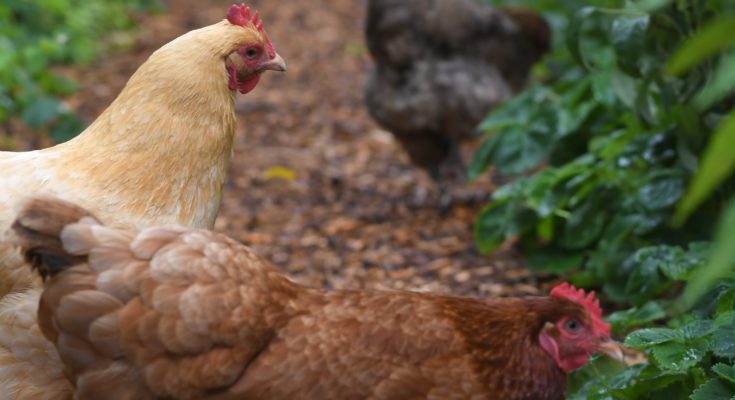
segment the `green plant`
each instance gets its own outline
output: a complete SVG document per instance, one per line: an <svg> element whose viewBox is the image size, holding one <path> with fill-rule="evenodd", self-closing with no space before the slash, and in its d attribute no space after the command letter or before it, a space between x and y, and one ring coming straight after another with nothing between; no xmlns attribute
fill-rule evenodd
<svg viewBox="0 0 735 400"><path fill-rule="evenodd" d="M509 238L517 238L530 268L561 274L581 286L601 286L610 304L633 307L609 317L620 335L642 326L656 327L632 332L626 342L649 353L651 363L626 370L599 359L571 378L572 398L609 399L714 399L735 397L734 343L728 334L735 328L734 285L730 280L735 249L735 205L727 206L735 188L726 179L735 167L735 117L731 116L735 98L735 51L735 3L723 0L673 0L572 2L548 0L540 3L553 14L557 47L537 71L540 82L489 115L481 126L489 134L470 165L470 177L476 177L492 164L501 173L517 179L497 190L478 218L475 229L478 248L488 252ZM721 218L715 241L711 244L714 222ZM686 284L683 298L677 298Z"/></svg>
<svg viewBox="0 0 735 400"><path fill-rule="evenodd" d="M65 141L82 130L82 124L60 103L59 98L69 94L76 89L75 83L49 70L50 65L66 63L87 63L93 60L95 54L110 43L101 39L106 32L130 28L132 24L129 11L157 5L155 0L112 1L102 0L7 0L0 3L0 123L14 117L20 117L30 128L47 131L56 142Z"/></svg>

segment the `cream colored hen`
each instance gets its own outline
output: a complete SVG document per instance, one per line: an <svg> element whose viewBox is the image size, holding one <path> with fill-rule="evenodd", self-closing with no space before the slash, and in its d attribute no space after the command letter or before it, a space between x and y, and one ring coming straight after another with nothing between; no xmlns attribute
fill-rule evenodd
<svg viewBox="0 0 735 400"><path fill-rule="evenodd" d="M255 87L262 72L268 70L285 71L285 64L273 48L258 17L246 7L233 5L228 11L226 20L185 34L159 49L138 69L112 104L81 134L68 142L47 149L22 153L0 152L0 235L8 230L18 203L30 194L55 195L82 205L115 226L139 227L155 224L176 224L201 228L212 227L218 210L232 150L235 123L234 92L247 93ZM39 294L38 285L17 252L6 239L0 242L0 337L0 393L3 399L57 399L69 396L70 385L63 376L55 349L43 339L35 323L35 315Z"/></svg>

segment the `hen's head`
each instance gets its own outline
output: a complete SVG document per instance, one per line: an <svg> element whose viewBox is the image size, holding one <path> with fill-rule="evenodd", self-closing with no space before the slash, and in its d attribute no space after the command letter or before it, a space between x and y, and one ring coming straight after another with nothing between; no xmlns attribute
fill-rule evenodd
<svg viewBox="0 0 735 400"><path fill-rule="evenodd" d="M539 342L541 346L554 360L559 368L565 372L569 372L582 366L588 361L591 354L596 352L603 353L617 360L622 360L624 356L621 347L610 336L610 325L602 321L602 311L593 291L587 294L581 289L577 290L574 286L563 283L552 289L550 297L556 301L552 321L546 321L539 335Z"/></svg>
<svg viewBox="0 0 735 400"><path fill-rule="evenodd" d="M239 90L242 94L247 93L254 89L258 82L262 72L267 70L286 71L286 65L282 58L278 55L263 28L263 22L259 18L259 13L243 5L232 5L227 12L227 22L242 29L238 38L237 48L226 57L225 63L229 78L228 85L231 90Z"/></svg>

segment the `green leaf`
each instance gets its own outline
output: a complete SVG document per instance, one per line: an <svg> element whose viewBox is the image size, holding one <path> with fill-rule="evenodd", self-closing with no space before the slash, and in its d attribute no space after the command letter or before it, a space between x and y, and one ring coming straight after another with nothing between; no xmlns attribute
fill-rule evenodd
<svg viewBox="0 0 735 400"><path fill-rule="evenodd" d="M666 313L659 303L655 301L650 301L639 307L634 307L630 309L622 311L618 311L611 314L606 318L607 322L611 323L616 331L622 331L634 326L640 326L666 317Z"/></svg>
<svg viewBox="0 0 735 400"><path fill-rule="evenodd" d="M680 332L666 328L648 328L646 329L642 329L631 333L625 340L625 344L634 347L643 348L683 338L682 334Z"/></svg>
<svg viewBox="0 0 735 400"><path fill-rule="evenodd" d="M706 319L694 319L688 323L684 326L680 328L681 332L687 340L694 341L698 340L708 335L714 331L715 325L713 321Z"/></svg>
<svg viewBox="0 0 735 400"><path fill-rule="evenodd" d="M698 364L702 359L706 353L706 346L702 345L685 344L678 342L671 341L653 347L652 353L656 360L659 367L666 370L677 371L684 371Z"/></svg>
<svg viewBox="0 0 735 400"><path fill-rule="evenodd" d="M689 398L691 400L732 400L735 395L735 390L730 386L721 380L717 379L712 379L697 387Z"/></svg>
<svg viewBox="0 0 735 400"><path fill-rule="evenodd" d="M720 294L716 300L716 308L715 313L719 314L735 309L735 290L732 288L725 290Z"/></svg>
<svg viewBox="0 0 735 400"><path fill-rule="evenodd" d="M510 130L503 133L491 157L498 171L502 174L519 174L539 165L549 153L552 138L550 130L554 125L552 122L545 122L541 118L530 126Z"/></svg>
<svg viewBox="0 0 735 400"><path fill-rule="evenodd" d="M712 367L713 372L717 373L720 377L724 378L732 383L735 383L735 366L722 363L718 363Z"/></svg>
<svg viewBox="0 0 735 400"><path fill-rule="evenodd" d="M705 264L711 252L712 246L712 242L702 241L693 241L689 242L687 250L684 254L685 262L698 268Z"/></svg>
<svg viewBox="0 0 735 400"><path fill-rule="evenodd" d="M716 328L711 337L711 348L713 353L718 356L732 359L735 358L735 335L732 334L735 332L735 312L729 311L718 316L715 322Z"/></svg>
<svg viewBox="0 0 735 400"><path fill-rule="evenodd" d="M598 106L598 103L594 101L588 101L580 104L575 107L561 107L558 111L558 119L555 133L557 137L562 137L576 132L579 128Z"/></svg>
<svg viewBox="0 0 735 400"><path fill-rule="evenodd" d="M647 14L633 17L627 15L616 18L613 22L611 32L611 40L617 54L618 63L623 71L633 76L640 76L640 70L639 63L646 50L645 45L646 34L650 20L650 16Z"/></svg>
<svg viewBox="0 0 735 400"><path fill-rule="evenodd" d="M733 267L735 260L735 201L731 201L725 210L719 222L711 254L708 262L700 267L693 275L680 300L680 306L687 309L694 305L696 301L710 289L712 285L722 278L732 273Z"/></svg>
<svg viewBox="0 0 735 400"><path fill-rule="evenodd" d="M496 201L491 203L482 210L479 215L475 225L475 240L479 250L485 253L491 252L511 236L520 234L526 230L535 223L533 212L514 201L500 202Z"/></svg>
<svg viewBox="0 0 735 400"><path fill-rule="evenodd" d="M616 397L612 397L613 391L627 388L634 382L640 379L640 375L644 366L640 365L629 368L625 368L618 362L605 357L594 357L582 368L574 371L569 375L568 382L568 390L569 394L567 399L577 399L581 400L598 399L613 399Z"/></svg>
<svg viewBox="0 0 735 400"><path fill-rule="evenodd" d="M546 217L542 217L536 227L536 235L541 241L548 242L554 239L554 224L555 216L548 216Z"/></svg>
<svg viewBox="0 0 735 400"><path fill-rule="evenodd" d="M687 71L707 58L712 56L718 53L722 50L735 44L733 37L735 37L735 15L727 15L705 25L699 33L684 44L671 58L667 67L667 72L674 75L678 75Z"/></svg>
<svg viewBox="0 0 735 400"><path fill-rule="evenodd" d="M649 247L638 250L633 257L637 262L652 265L670 279L675 280L681 279L688 275L692 267L684 261L684 250L678 247L661 245L663 246Z"/></svg>
<svg viewBox="0 0 735 400"><path fill-rule="evenodd" d="M576 132L584 122L597 107L599 103L590 100L590 95L592 88L592 80L588 78L581 78L563 93L561 101L554 113L555 118L548 118L556 121L555 135L559 138Z"/></svg>
<svg viewBox="0 0 735 400"><path fill-rule="evenodd" d="M605 161L611 161L620 156L629 145L633 137L632 132L623 129L619 129L607 135L595 137L590 140L590 152L593 153Z"/></svg>
<svg viewBox="0 0 735 400"><path fill-rule="evenodd" d="M688 279L692 272L697 268L704 264L709 251L709 244L705 242L692 242L687 252L677 246L668 246L664 245L641 248L634 254L633 259L637 264L649 264L657 269L670 280L683 280Z"/></svg>
<svg viewBox="0 0 735 400"><path fill-rule="evenodd" d="M638 194L641 205L649 210L657 210L664 209L676 203L681 197L684 191L684 181L682 177L678 176L662 176L651 181L642 187Z"/></svg>
<svg viewBox="0 0 735 400"><path fill-rule="evenodd" d="M84 124L74 115L66 113L61 115L58 122L50 129L50 136L55 143L62 143L67 141L79 134L84 128Z"/></svg>
<svg viewBox="0 0 735 400"><path fill-rule="evenodd" d="M612 87L615 94L624 105L634 110L636 109L636 97L639 92L637 85L637 80L630 76L625 74L622 71L614 70L611 77Z"/></svg>
<svg viewBox="0 0 735 400"><path fill-rule="evenodd" d="M732 152L735 147L735 112L731 112L711 137L706 149L699 169L690 183L682 201L678 205L674 219L675 225L681 225L688 217L711 193L717 186L730 175L735 167L735 157L732 156Z"/></svg>
<svg viewBox="0 0 735 400"><path fill-rule="evenodd" d="M76 37L76 40L71 42L71 45L69 49L72 60L76 63L84 64L89 62L93 60L94 56L95 46L94 40L90 38L86 37Z"/></svg>
<svg viewBox="0 0 735 400"><path fill-rule="evenodd" d="M630 7L640 11L655 11L671 3L674 0L640 0L629 4Z"/></svg>
<svg viewBox="0 0 735 400"><path fill-rule="evenodd" d="M499 134L494 134L494 135L486 139L481 145L475 153L469 165L467 174L468 180L475 180L492 164L492 156L495 151L495 149L498 145L500 140Z"/></svg>
<svg viewBox="0 0 735 400"><path fill-rule="evenodd" d="M483 120L478 127L478 130L485 132L495 133L505 129L518 126L519 120L523 118L508 111L513 111L522 106L527 106L530 101L530 97L522 94L517 97L502 105L489 114L488 117Z"/></svg>
<svg viewBox="0 0 735 400"><path fill-rule="evenodd" d="M627 301L633 304L639 304L647 300L660 293L668 287L669 283L662 276L659 271L657 260L649 260L636 264L629 276L625 289Z"/></svg>
<svg viewBox="0 0 735 400"><path fill-rule="evenodd" d="M715 322L718 327L724 326L735 325L735 310L727 310L729 311L722 312L717 315Z"/></svg>
<svg viewBox="0 0 735 400"><path fill-rule="evenodd" d="M69 95L75 92L78 88L78 84L74 81L67 78L63 76L57 75L53 75L54 82L53 87L53 93L64 96Z"/></svg>
<svg viewBox="0 0 735 400"><path fill-rule="evenodd" d="M48 59L46 55L42 52L40 48L36 47L29 47L31 46L23 48L22 53L23 60L22 62L29 72L35 75L42 71L46 67L48 63Z"/></svg>
<svg viewBox="0 0 735 400"><path fill-rule="evenodd" d="M629 368L626 371L637 368L640 372L636 375L631 376L632 379L624 380L621 382L610 382L609 386L616 388L616 400L625 399L649 399L656 400L675 399L679 397L667 395L672 389L676 390L679 385L677 385L686 375L678 372L667 370L663 370L656 367L652 361L647 364ZM619 374L621 378L625 379L624 374Z"/></svg>
<svg viewBox="0 0 735 400"><path fill-rule="evenodd" d="M41 97L32 103L23 110L22 117L27 124L32 128L37 129L45 125L58 115L60 111L60 107L59 103L56 99L49 97Z"/></svg>
<svg viewBox="0 0 735 400"><path fill-rule="evenodd" d="M612 75L613 71L599 71L601 72L592 77L592 91L594 95L594 99L596 103L603 105L607 108L613 108L618 106L618 99L612 87Z"/></svg>
<svg viewBox="0 0 735 400"><path fill-rule="evenodd" d="M522 200L523 197L527 196L529 186L532 186L533 182L534 176L524 178L519 178L504 185L497 189L492 195L493 202L504 202L509 200L513 200L517 201Z"/></svg>
<svg viewBox="0 0 735 400"><path fill-rule="evenodd" d="M594 7L584 7L575 13L573 17L569 22L566 37L566 43L569 50L574 59L582 66L587 67L587 63L580 50L580 44L581 30L585 20L598 10Z"/></svg>
<svg viewBox="0 0 735 400"><path fill-rule="evenodd" d="M482 210L479 215L475 224L475 240L479 250L484 253L489 253L505 241L508 236L507 231L514 209L512 202L501 203L493 202Z"/></svg>
<svg viewBox="0 0 735 400"><path fill-rule="evenodd" d="M571 216L566 220L559 243L563 247L567 249L581 249L589 245L599 238L607 220L607 213L604 204L604 194L602 190L598 190L584 200L584 202L573 210Z"/></svg>
<svg viewBox="0 0 735 400"><path fill-rule="evenodd" d="M526 171L538 165L549 153L554 136L553 129L556 125L556 115L551 109L543 109L531 116L525 115L529 112L518 110L515 123L507 123L508 119L504 117L498 117L492 114L480 128L497 127L492 121L496 121L496 118L503 118L504 130L495 133L485 141L475 154L468 170L468 177L473 180L493 163L502 174L518 174ZM506 109L510 109L510 105L506 105Z"/></svg>
<svg viewBox="0 0 735 400"><path fill-rule="evenodd" d="M502 131L508 128L523 126L534 118L534 115L539 111L539 107L545 104L551 95L550 89L543 86L535 86L513 97L496 108L479 124L478 130L485 132L489 132Z"/></svg>
<svg viewBox="0 0 735 400"><path fill-rule="evenodd" d="M722 59L712 77L694 98L694 104L698 110L702 111L708 109L715 103L732 94L735 89L735 53L731 52Z"/></svg>
<svg viewBox="0 0 735 400"><path fill-rule="evenodd" d="M542 271L558 274L566 273L580 267L583 261L583 256L580 254L573 254L553 248L551 249L540 249L531 253L526 256L526 260L531 270Z"/></svg>
<svg viewBox="0 0 735 400"><path fill-rule="evenodd" d="M557 210L557 205L562 200L557 197L551 199L548 197L553 196L552 190L554 185L557 181L557 171L553 168L548 168L535 174L527 180L528 184L525 194L527 205L537 211L540 217L544 218L550 216L553 212Z"/></svg>

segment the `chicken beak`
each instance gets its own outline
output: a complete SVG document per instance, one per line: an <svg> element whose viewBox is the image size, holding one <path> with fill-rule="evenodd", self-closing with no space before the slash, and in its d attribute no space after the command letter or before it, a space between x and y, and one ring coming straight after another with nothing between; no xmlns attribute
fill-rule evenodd
<svg viewBox="0 0 735 400"><path fill-rule="evenodd" d="M601 341L597 347L597 351L617 361L624 363L628 366L631 366L647 362L647 359L644 353L634 349L626 347L611 339L607 338Z"/></svg>
<svg viewBox="0 0 735 400"><path fill-rule="evenodd" d="M274 58L260 65L260 69L261 71L265 70L269 70L281 72L285 72L287 70L285 62L281 56L276 53Z"/></svg>
<svg viewBox="0 0 735 400"><path fill-rule="evenodd" d="M602 340L597 347L597 351L615 360L620 361L624 361L624 355L622 350L620 344L613 340L608 338Z"/></svg>

